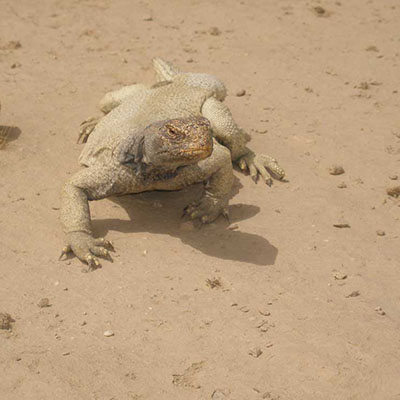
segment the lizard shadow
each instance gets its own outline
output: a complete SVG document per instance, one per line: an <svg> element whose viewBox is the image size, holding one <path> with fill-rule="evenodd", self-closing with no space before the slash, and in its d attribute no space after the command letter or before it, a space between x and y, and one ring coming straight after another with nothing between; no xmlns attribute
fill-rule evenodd
<svg viewBox="0 0 400 400"><path fill-rule="evenodd" d="M0 125L0 149L4 148L7 144L9 142L17 140L21 133L21 132L20 128L14 126L10 126Z"/></svg>
<svg viewBox="0 0 400 400"><path fill-rule="evenodd" d="M110 198L110 200L125 209L130 220L112 219L100 219L92 221L94 231L96 236L106 236L107 232L111 230L128 233L141 232L170 235L178 238L185 244L189 245L207 255L223 259L244 262L259 265L270 265L274 264L278 251L268 240L261 236L236 229L234 230L228 229L228 222L221 216L215 223L204 225L200 227L190 221L186 221L181 218L183 208L201 195L203 185L195 185L178 191L164 192L157 191ZM229 205L231 224L251 218L259 212L259 207L253 205L239 204ZM234 190L238 190L238 180L234 186Z"/></svg>

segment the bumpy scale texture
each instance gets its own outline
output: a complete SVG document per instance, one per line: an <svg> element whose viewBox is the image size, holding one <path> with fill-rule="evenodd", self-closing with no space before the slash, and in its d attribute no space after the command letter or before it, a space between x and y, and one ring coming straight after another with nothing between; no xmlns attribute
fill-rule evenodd
<svg viewBox="0 0 400 400"><path fill-rule="evenodd" d="M198 219L203 223L211 222L226 211L231 189L233 176L232 162L236 162L242 170L248 170L255 182L260 175L269 185L271 181L268 169L280 179L284 178L284 172L273 157L256 154L246 147L250 136L236 125L228 108L223 102L226 95L225 85L213 75L193 73L183 73L166 61L156 57L153 62L158 82L152 86L136 84L106 94L100 102L100 108L105 115L99 118L91 118L82 123L79 139L86 143L79 160L84 167L63 185L61 218L66 236L66 244L61 255L71 251L81 260L88 263L90 268L94 268L100 264L96 256L109 257L108 248L113 247L105 238L93 239L88 201L101 199L110 196L137 193L154 190L177 190L189 185L207 181L207 185L199 201L186 207L185 211L189 218Z"/></svg>

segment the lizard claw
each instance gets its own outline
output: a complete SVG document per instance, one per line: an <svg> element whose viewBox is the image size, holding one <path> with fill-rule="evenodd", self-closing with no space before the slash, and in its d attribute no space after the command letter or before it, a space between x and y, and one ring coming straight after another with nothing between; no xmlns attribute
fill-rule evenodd
<svg viewBox="0 0 400 400"><path fill-rule="evenodd" d="M250 151L241 157L238 161L238 165L243 171L248 170L253 181L257 183L259 176L263 179L268 186L271 186L273 182L269 170L277 179L282 180L285 175L285 171L280 167L277 161L273 158L269 156L261 154L256 154Z"/></svg>
<svg viewBox="0 0 400 400"><path fill-rule="evenodd" d="M92 271L100 267L101 265L97 257L102 257L112 262L114 262L108 250L115 251L112 243L104 238L99 238L95 239L88 233L78 231L80 232L71 232L67 234L68 245L63 248L60 260L67 252L72 252L82 261L88 264L88 268L86 272Z"/></svg>
<svg viewBox="0 0 400 400"><path fill-rule="evenodd" d="M68 244L67 246L63 247L60 255L58 260L60 261L63 257L63 256L69 254L67 253L71 252L71 248Z"/></svg>
<svg viewBox="0 0 400 400"><path fill-rule="evenodd" d="M210 223L217 219L219 215L223 215L225 217L229 219L225 201L217 200L209 196L205 196L199 201L191 204L184 208L183 217L188 216L192 220L199 219L202 224Z"/></svg>
<svg viewBox="0 0 400 400"><path fill-rule="evenodd" d="M86 257L86 261L88 265L88 270L91 271L95 270L95 269L99 268L100 264L100 263L97 258L91 255L92 254L87 254Z"/></svg>

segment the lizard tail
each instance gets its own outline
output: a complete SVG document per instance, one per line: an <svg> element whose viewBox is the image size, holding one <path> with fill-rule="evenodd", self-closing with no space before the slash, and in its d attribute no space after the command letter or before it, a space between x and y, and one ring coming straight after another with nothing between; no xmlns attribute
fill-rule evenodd
<svg viewBox="0 0 400 400"><path fill-rule="evenodd" d="M180 72L177 68L170 63L158 57L157 57L153 59L153 66L155 70L157 76L157 80L160 81L168 81L172 80L175 76L179 74Z"/></svg>

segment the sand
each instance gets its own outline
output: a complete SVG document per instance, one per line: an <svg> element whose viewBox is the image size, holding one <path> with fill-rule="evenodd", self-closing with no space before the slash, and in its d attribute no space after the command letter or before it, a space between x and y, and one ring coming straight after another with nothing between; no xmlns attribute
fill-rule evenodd
<svg viewBox="0 0 400 400"><path fill-rule="evenodd" d="M400 136L399 114L400 6L396 0L305 1L301 0L202 1L56 0L1 1L0 46L0 124L11 128L0 156L0 308L6 329L0 329L0 399L197 400L400 399L399 237L399 199L386 193L388 188L399 186ZM223 218L199 230L180 220L182 208L200 194L201 186L170 193L156 192L92 202L91 206L95 236L105 236L115 243L114 263L104 261L102 269L82 274L83 265L75 258L57 261L64 241L59 216L61 186L77 169L81 145L76 143L80 122L99 113L96 105L104 93L130 83L154 81L150 58L161 56L188 71L213 73L225 82L230 93L226 100L237 122L252 135L251 149L275 156L287 171L287 182L277 182L270 188L236 171L233 196L230 204L231 226ZM330 175L334 165L344 168L344 174Z"/></svg>

